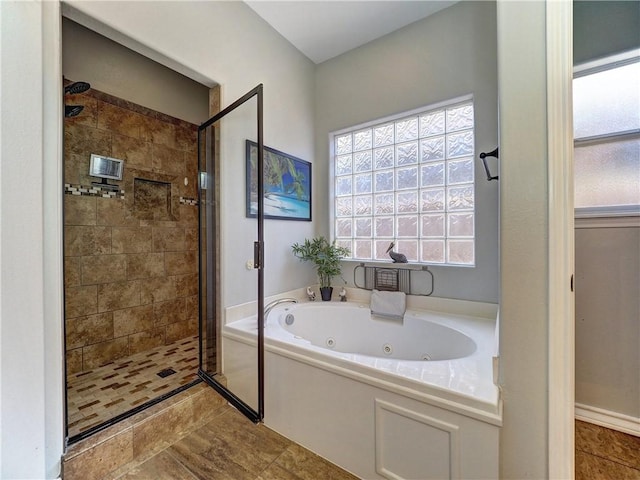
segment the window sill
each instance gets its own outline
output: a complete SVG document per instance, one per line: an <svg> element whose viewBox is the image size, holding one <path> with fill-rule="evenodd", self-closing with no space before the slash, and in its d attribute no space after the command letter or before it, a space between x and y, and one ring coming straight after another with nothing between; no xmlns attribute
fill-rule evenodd
<svg viewBox="0 0 640 480"><path fill-rule="evenodd" d="M382 260L373 260L353 259L350 258L341 260L344 262L359 264L370 266L383 267L387 266L391 268L407 268L417 270L422 270L434 267L451 267L474 268L476 264L470 265L463 264L439 263L422 263L416 262L400 263Z"/></svg>

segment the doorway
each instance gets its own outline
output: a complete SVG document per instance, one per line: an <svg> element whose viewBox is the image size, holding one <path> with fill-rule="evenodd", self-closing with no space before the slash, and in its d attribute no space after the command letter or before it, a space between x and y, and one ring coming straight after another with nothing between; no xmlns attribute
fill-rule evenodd
<svg viewBox="0 0 640 480"><path fill-rule="evenodd" d="M198 355L199 270L198 259L198 179L197 126L209 116L209 88L184 77L69 20L63 18L63 72L65 76L64 163L64 235L66 381L67 389L67 434L70 444L197 383ZM102 161L122 166L119 175L91 167Z"/></svg>

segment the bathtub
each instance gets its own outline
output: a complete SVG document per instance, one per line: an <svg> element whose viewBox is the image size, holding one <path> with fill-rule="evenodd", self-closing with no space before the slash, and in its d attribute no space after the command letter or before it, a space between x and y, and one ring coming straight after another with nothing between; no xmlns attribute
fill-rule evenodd
<svg viewBox="0 0 640 480"><path fill-rule="evenodd" d="M291 335L279 335L288 338L290 342L300 340L308 344L337 352L396 360L417 361L430 361L451 360L468 357L477 351L477 344L470 336L433 318L433 314L422 314L418 312L410 312L402 321L381 316L372 315L368 307L362 304L336 303L304 303L280 307L278 312L271 312L271 319L267 326L274 339L277 335L276 330L282 329Z"/></svg>
<svg viewBox="0 0 640 480"><path fill-rule="evenodd" d="M282 304L273 309L265 322L265 424L362 478L425 479L436 478L498 478L499 429L502 417L499 390L493 382L493 358L496 354L495 335L495 310L485 309L483 316L475 315L469 302L446 301L446 309L429 310L430 302L424 299L411 301L402 321L372 316L366 302L306 302ZM229 321L223 328L223 362L229 386L244 398L255 398L255 366L241 364L245 358L255 363L256 316L241 317L236 311L227 316Z"/></svg>

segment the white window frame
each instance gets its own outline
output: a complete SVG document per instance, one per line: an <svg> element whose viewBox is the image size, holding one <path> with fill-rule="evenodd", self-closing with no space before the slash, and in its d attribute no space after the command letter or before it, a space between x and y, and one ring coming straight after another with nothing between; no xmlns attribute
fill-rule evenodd
<svg viewBox="0 0 640 480"><path fill-rule="evenodd" d="M468 94L407 111L402 112L338 130L329 133L329 203L329 223L330 238L336 239L335 224L335 164L336 152L334 140L336 136L392 122L416 115L430 112L434 110L450 108L460 104L471 103L474 109L473 142L473 152L468 156L475 160L476 144L476 107L473 94ZM474 205L473 209L474 219L474 233L470 238L473 243L474 255L473 264L446 263L446 249L445 252L445 263L436 262L410 261L409 264L420 265L428 265L450 267L475 268L477 264L477 200L475 166L474 161L472 183L474 191ZM389 262L378 259L361 259L352 257L344 260L372 264L385 264ZM447 227L445 216L445 241L448 237ZM399 191L394 187L393 195ZM446 179L444 188L449 185ZM420 239L420 224L418 227ZM418 212L419 219L422 213ZM372 256L375 257L375 249ZM447 158L445 154L445 163Z"/></svg>
<svg viewBox="0 0 640 480"><path fill-rule="evenodd" d="M620 227L640 225L640 205L626 205L622 206L590 207L575 207L576 228L595 228L599 227L608 228L613 226ZM634 49L629 51L584 63L574 67L574 79L634 63L640 62L640 49ZM574 139L574 147L596 144L606 141L612 141L636 138L640 136L640 128L631 130L602 135Z"/></svg>

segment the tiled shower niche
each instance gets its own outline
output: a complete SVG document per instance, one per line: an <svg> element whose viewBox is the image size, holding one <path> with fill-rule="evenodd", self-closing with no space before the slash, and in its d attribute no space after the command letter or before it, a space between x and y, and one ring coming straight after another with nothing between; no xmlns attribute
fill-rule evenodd
<svg viewBox="0 0 640 480"><path fill-rule="evenodd" d="M196 184L197 176L197 126L93 90L82 94L65 96L66 102L85 107L79 116L65 119L64 134L64 241L66 368L69 388L84 377L95 377L97 368L116 369L132 356L159 355L158 351L172 351L171 344L181 345L189 339L195 344L198 327L198 213ZM124 160L124 175L122 181L108 180L117 187L108 190L91 184L101 180L88 175L91 153ZM86 430L102 419L103 404L76 405L69 401L69 434L79 433L72 426L79 424ZM103 382L105 387L122 390L117 397L126 399L128 394L144 387L136 378L159 362L144 361L120 383ZM183 384L195 377L195 369L192 376L180 376ZM133 407L122 400L124 411ZM198 352L195 348L191 354L195 361ZM182 345L181 349L191 352L190 347ZM155 395L167 393L160 388Z"/></svg>
<svg viewBox="0 0 640 480"><path fill-rule="evenodd" d="M172 205L171 183L141 178L134 178L134 196L134 211L137 217L150 220L176 220L172 211Z"/></svg>

